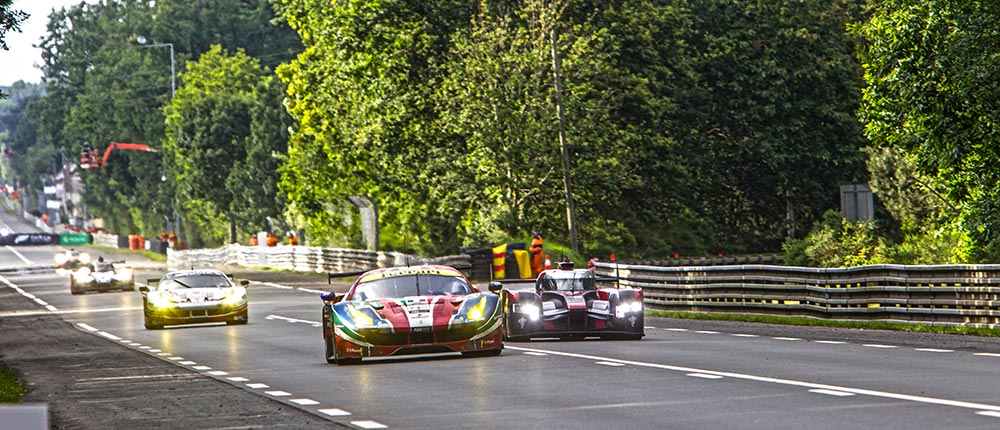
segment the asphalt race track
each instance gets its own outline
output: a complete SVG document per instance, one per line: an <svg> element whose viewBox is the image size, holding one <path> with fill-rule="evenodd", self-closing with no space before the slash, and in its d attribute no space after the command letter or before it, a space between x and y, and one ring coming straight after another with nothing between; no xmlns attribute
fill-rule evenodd
<svg viewBox="0 0 1000 430"><path fill-rule="evenodd" d="M17 322L43 316L63 325L78 341L47 346L58 348L85 350L92 344L123 356L120 366L129 370L108 393L31 388L48 396L44 400L65 428L109 428L105 416L87 420L88 409L98 415L108 408L102 397L151 379L171 379L171 397L212 403L208 411L191 411L198 419L185 419L176 407L148 407L165 401L162 391L127 395L120 413L140 411L147 428L358 428L423 429L562 428L587 429L834 429L857 428L904 429L921 428L1000 429L1000 340L974 337L646 318L647 335L642 341L556 341L508 342L502 356L481 358L441 355L372 360L348 367L324 362L318 295L329 288L324 277L257 271L237 271L236 276L250 278L250 324L241 327L215 324L170 327L153 331L143 329L140 293L119 292L70 296L66 276L51 271L19 272L15 269L50 265L59 247L0 248L0 296L6 301L15 294L25 304L23 311L0 310L0 329L31 330L32 325ZM113 364L84 360L50 365L90 371ZM163 272L154 264L133 261L140 269L136 278L140 283ZM0 361L17 361L8 347L0 350ZM44 343L46 336L18 333ZM93 409L72 406L91 401ZM131 426L141 421L110 421ZM348 284L331 286L341 292Z"/></svg>

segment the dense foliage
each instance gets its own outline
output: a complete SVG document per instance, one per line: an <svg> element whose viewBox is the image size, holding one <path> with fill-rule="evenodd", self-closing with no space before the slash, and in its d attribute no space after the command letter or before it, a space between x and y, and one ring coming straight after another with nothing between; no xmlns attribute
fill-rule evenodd
<svg viewBox="0 0 1000 430"><path fill-rule="evenodd" d="M362 247L359 216L349 197L366 195L377 203L382 248L431 254L525 238L531 229L541 229L549 242L570 243L565 183L570 187L582 253L654 256L777 251L784 243L792 258L821 265L867 262L983 261L999 254L996 152L996 4L952 1L779 0L612 0L498 0L419 2L400 0L211 0L194 9L185 1L112 0L56 12L44 42L47 95L18 107L20 125L5 140L20 149L17 176L42 175L48 159L75 160L84 141L102 148L109 140L152 144L159 153L116 153L100 171L83 172L88 210L117 230L155 234L176 209L192 245L215 244L284 222L304 231L311 244ZM879 197L877 222L845 225L836 215L839 184L869 183ZM178 96L171 101L168 48L163 45L136 45L137 34L154 43L172 43L178 66ZM561 136L569 156L566 167L561 160Z"/></svg>

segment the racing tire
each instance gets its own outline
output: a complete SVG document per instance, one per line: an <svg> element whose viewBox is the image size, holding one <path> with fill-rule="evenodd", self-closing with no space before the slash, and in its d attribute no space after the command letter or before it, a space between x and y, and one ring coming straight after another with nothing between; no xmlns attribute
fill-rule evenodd
<svg viewBox="0 0 1000 430"><path fill-rule="evenodd" d="M243 312L238 315L232 319L226 321L226 325L243 325L247 324L249 320L248 316L248 312Z"/></svg>
<svg viewBox="0 0 1000 430"><path fill-rule="evenodd" d="M163 329L164 325L160 323L153 318L148 316L144 316L144 328L151 330L156 330Z"/></svg>
<svg viewBox="0 0 1000 430"><path fill-rule="evenodd" d="M485 350L469 351L463 351L462 353L463 357L489 357L498 356L502 354L503 348L498 348L496 349Z"/></svg>
<svg viewBox="0 0 1000 430"><path fill-rule="evenodd" d="M71 284L70 291L72 295L78 295L83 293L83 291L79 289L72 285Z"/></svg>

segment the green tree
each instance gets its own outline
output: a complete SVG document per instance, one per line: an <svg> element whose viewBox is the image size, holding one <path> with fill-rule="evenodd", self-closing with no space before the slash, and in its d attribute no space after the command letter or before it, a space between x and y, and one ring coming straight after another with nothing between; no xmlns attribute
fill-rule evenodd
<svg viewBox="0 0 1000 430"><path fill-rule="evenodd" d="M993 262L1000 260L1000 186L1000 131L996 126L1000 109L1000 80L996 77L1000 66L1000 46L996 42L1000 34L995 24L1000 16L1000 4L995 2L944 0L925 1L891 0L873 3L870 19L852 28L864 41L859 51L867 82L860 114L868 137L875 145L901 148L914 155L921 173L943 179L948 189L947 198L958 210L962 230L970 237L974 261Z"/></svg>
<svg viewBox="0 0 1000 430"><path fill-rule="evenodd" d="M232 231L241 236L264 228L267 216L276 216L282 212L281 201L277 195L277 161L273 154L285 152L283 131L290 122L276 109L283 89L271 73L241 50L231 55L216 44L196 62L188 63L187 70L182 76L184 85L167 109L166 128L168 138L164 145L164 163L177 192L177 199L189 224L185 233L193 246L222 243Z"/></svg>

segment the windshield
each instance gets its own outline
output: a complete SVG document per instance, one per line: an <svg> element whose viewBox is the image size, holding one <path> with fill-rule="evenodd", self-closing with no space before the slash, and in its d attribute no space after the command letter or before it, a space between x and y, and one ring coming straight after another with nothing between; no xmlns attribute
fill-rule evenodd
<svg viewBox="0 0 1000 430"><path fill-rule="evenodd" d="M180 276L166 280L161 281L157 289L160 291L165 291L188 288L228 288L233 285L225 275L197 274L199 275Z"/></svg>
<svg viewBox="0 0 1000 430"><path fill-rule="evenodd" d="M470 294L473 292L471 286L463 279L458 277L439 275L420 274L416 275L397 276L378 279L362 283L356 287L352 300L369 300L387 298L396 298L425 295L438 295L453 296Z"/></svg>
<svg viewBox="0 0 1000 430"><path fill-rule="evenodd" d="M570 272L556 272L538 280L538 285L541 290L548 291L585 291L596 290L596 280L591 271L574 271Z"/></svg>
<svg viewBox="0 0 1000 430"><path fill-rule="evenodd" d="M93 272L110 272L115 270L111 262L98 262L93 264Z"/></svg>

